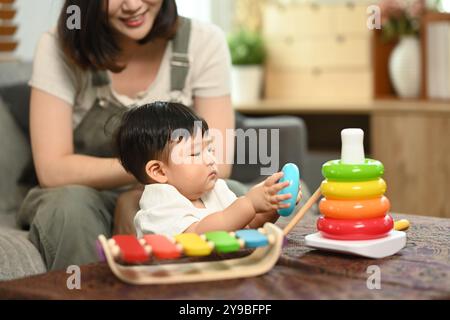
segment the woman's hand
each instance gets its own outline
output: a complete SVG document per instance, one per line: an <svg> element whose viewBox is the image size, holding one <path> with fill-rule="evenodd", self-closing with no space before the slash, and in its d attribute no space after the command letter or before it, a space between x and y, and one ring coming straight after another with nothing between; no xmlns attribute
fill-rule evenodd
<svg viewBox="0 0 450 320"><path fill-rule="evenodd" d="M30 132L33 158L40 186L48 188L69 185L83 185L102 190L115 188L136 183L136 179L126 171L116 158L101 158L75 153L73 140L72 111L72 106L63 100L37 88L32 88L30 102Z"/></svg>
<svg viewBox="0 0 450 320"><path fill-rule="evenodd" d="M267 178L267 179L251 188L249 192L246 195L251 201L256 212L266 212L275 209L288 208L289 204L281 202L290 198L293 196L290 194L285 194L279 195L278 192L289 185L289 180L281 183L278 182L284 174L282 172L278 172Z"/></svg>
<svg viewBox="0 0 450 320"><path fill-rule="evenodd" d="M143 193L143 189L140 185L135 188L120 194L117 199L116 206L114 214L114 225L113 234L129 234L136 235L134 223L134 218L139 209L139 201Z"/></svg>

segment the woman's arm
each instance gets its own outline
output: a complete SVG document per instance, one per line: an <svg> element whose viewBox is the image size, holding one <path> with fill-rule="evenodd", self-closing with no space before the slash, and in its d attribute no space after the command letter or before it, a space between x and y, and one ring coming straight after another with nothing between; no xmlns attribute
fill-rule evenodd
<svg viewBox="0 0 450 320"><path fill-rule="evenodd" d="M218 159L219 177L225 179L231 175L232 164L234 157L234 138L235 118L230 97L229 95L221 97L210 97L212 98L198 97L194 97L194 107L197 114L206 120L210 129L216 129L220 132L223 139L220 141L215 137L216 154L218 155ZM227 140L227 129L228 129L230 137ZM223 149L222 156L221 154L219 149Z"/></svg>
<svg viewBox="0 0 450 320"><path fill-rule="evenodd" d="M30 131L33 157L39 182L42 187L54 187L71 184L77 184L84 185L99 189L109 189L133 183L135 179L125 171L117 159L111 158L100 158L74 154L72 119L72 107L63 100L36 88L32 88L30 104Z"/></svg>

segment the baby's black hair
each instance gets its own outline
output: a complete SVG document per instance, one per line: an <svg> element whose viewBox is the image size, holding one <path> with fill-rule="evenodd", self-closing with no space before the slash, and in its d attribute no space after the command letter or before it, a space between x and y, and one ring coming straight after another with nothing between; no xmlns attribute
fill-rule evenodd
<svg viewBox="0 0 450 320"><path fill-rule="evenodd" d="M188 131L192 137L195 135L195 130L200 129L198 124L201 123L202 136L208 130L208 126L205 120L198 116L191 108L179 103L159 101L132 108L123 115L120 125L116 133L116 146L118 158L127 172L133 174L136 179L143 184L147 184L149 180L145 171L145 166L148 161L156 159L166 161L168 156L168 145L172 138L172 133L177 129L183 129ZM183 135L176 138L178 142L182 140Z"/></svg>

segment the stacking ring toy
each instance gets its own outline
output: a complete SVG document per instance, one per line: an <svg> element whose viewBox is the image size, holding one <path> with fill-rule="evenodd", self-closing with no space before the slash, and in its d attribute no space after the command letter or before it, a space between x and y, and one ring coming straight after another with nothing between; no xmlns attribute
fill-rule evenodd
<svg viewBox="0 0 450 320"><path fill-rule="evenodd" d="M381 238L385 236L393 229L394 223L392 217L388 215L383 216L385 217L368 219L346 220L342 220L320 217L317 222L317 227L318 229L324 237L337 240L367 240Z"/></svg>
<svg viewBox="0 0 450 320"><path fill-rule="evenodd" d="M378 197L382 196L386 191L386 182L382 178L378 178L380 179L370 181L352 182L340 182L324 180L320 186L322 195L330 199L366 199Z"/></svg>
<svg viewBox="0 0 450 320"><path fill-rule="evenodd" d="M320 211L325 217L335 219L366 219L382 217L386 215L390 208L390 202L387 197L384 196L372 199L356 200L335 200L324 198L320 201L319 206Z"/></svg>
<svg viewBox="0 0 450 320"><path fill-rule="evenodd" d="M300 175L298 167L292 163L288 163L283 166L282 171L284 174L282 178L281 178L279 182L289 181L290 183L288 186L281 190L278 194L290 194L293 196L289 199L282 202L291 204L288 208L282 208L277 211L282 216L289 216L293 211L295 207L298 194L299 190L300 179Z"/></svg>
<svg viewBox="0 0 450 320"><path fill-rule="evenodd" d="M384 172L384 168L383 164L379 161L371 159L365 159L364 164L346 164L341 162L341 160L332 160L325 163L322 167L322 173L325 178L331 181L345 181L349 182L354 181L362 181L373 180L378 178L382 176Z"/></svg>

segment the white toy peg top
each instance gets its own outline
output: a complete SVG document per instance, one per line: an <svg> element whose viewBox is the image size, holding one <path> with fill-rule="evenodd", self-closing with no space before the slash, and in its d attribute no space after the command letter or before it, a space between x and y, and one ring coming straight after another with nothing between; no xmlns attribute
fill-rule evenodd
<svg viewBox="0 0 450 320"><path fill-rule="evenodd" d="M363 147L364 132L362 129L356 128L348 128L341 131L342 148L341 151L341 162L345 164L362 164L365 162L364 145Z"/></svg>

